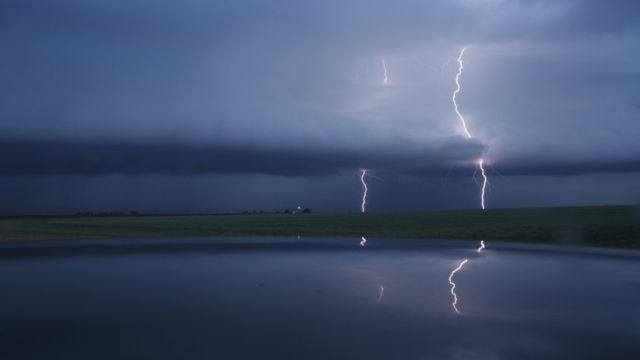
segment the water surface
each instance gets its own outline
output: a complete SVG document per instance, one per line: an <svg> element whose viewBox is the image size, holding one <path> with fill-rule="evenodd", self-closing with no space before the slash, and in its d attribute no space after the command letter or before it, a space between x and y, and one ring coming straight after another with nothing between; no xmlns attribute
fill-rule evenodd
<svg viewBox="0 0 640 360"><path fill-rule="evenodd" d="M0 244L0 359L323 359L640 359L640 256L638 252L532 246L487 243L487 248L479 254L477 242L367 239L364 247L360 238L321 239L257 238L223 238L215 239L153 239L20 242Z"/></svg>

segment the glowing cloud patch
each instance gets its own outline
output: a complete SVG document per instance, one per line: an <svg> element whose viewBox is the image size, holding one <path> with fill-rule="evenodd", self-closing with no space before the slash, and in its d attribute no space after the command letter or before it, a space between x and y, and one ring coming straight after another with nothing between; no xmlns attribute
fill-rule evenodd
<svg viewBox="0 0 640 360"><path fill-rule="evenodd" d="M381 60L381 61L383 68L383 85L389 85L389 79L387 66L385 58L383 57Z"/></svg>

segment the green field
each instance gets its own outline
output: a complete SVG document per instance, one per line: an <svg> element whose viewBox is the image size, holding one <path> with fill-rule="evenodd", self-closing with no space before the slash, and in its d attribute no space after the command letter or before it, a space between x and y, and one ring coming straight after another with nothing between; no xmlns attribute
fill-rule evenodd
<svg viewBox="0 0 640 360"><path fill-rule="evenodd" d="M220 236L256 235L261 236L324 236L408 238L464 239L565 244L611 247L640 248L640 206L603 206L591 207L517 209L505 209L450 211L369 213L283 214L162 216L5 218L0 220L0 240L76 239L91 238Z"/></svg>

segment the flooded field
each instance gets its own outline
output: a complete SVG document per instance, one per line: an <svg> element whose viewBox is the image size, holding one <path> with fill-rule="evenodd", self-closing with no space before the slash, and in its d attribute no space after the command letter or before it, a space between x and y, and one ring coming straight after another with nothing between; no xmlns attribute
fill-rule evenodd
<svg viewBox="0 0 640 360"><path fill-rule="evenodd" d="M69 359L259 359L568 359L640 359L637 343L640 333L640 251L487 243L482 252L478 241L403 240L363 238L248 238L156 239L9 242L0 244L0 359L64 358Z"/></svg>

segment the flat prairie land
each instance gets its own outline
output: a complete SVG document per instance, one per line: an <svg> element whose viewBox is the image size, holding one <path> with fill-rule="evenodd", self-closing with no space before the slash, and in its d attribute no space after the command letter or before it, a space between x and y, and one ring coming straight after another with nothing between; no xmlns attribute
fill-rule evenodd
<svg viewBox="0 0 640 360"><path fill-rule="evenodd" d="M629 248L640 248L640 206L600 206L588 207L506 209L406 212L334 213L288 214L187 215L170 215L106 216L88 217L76 216L8 217L0 219L0 240L94 239L99 238L241 236L318 236L408 238L443 239L458 239L523 242Z"/></svg>

